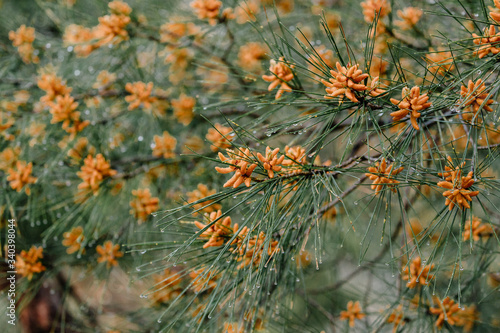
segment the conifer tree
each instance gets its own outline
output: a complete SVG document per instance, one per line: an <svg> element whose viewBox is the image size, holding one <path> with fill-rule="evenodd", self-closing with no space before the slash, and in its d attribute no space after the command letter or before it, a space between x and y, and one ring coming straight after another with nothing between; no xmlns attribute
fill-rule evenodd
<svg viewBox="0 0 500 333"><path fill-rule="evenodd" d="M0 3L0 205L3 297L0 302L5 310L14 301L17 327L26 332L473 332L498 332L500 270L499 249L500 184L498 177L500 146L500 118L498 109L500 34L500 1L435 0L429 1L260 0L124 1L32 0ZM15 295L10 296L8 277L16 271Z"/></svg>

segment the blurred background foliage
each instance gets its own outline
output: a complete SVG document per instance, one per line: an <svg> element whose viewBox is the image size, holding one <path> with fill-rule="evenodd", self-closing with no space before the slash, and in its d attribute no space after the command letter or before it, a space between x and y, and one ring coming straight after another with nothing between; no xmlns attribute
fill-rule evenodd
<svg viewBox="0 0 500 333"><path fill-rule="evenodd" d="M500 282L498 254L499 184L497 178L499 137L497 29L500 4L487 0L406 1L372 0L361 1L333 0L166 1L0 0L0 203L2 256L6 259L1 272L9 271L7 219L16 219L18 326L12 329L27 332L378 332L424 332L437 331L496 332L500 328L498 293ZM256 165L248 186L224 186L230 177L213 169L232 154L225 149L249 149L239 161ZM341 66L352 68L356 63L366 76L354 93L357 100L325 90ZM443 196L445 179L461 183L470 170L478 195L451 209ZM415 117L407 114L399 118L391 114L411 107L398 106L414 85L432 102ZM273 178L265 167L266 147L279 148L282 159ZM217 226L221 235L216 246L207 246L207 237ZM402 168L397 174L379 167L386 161L391 170ZM0 301L7 306L6 288ZM467 88L480 79L486 84ZM371 187L370 179L385 185ZM249 228L244 237L236 232Z"/></svg>

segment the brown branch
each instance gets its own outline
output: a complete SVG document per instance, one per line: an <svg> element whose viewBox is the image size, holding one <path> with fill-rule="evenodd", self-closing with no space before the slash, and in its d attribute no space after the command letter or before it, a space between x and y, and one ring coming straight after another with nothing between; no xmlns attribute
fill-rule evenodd
<svg viewBox="0 0 500 333"><path fill-rule="evenodd" d="M296 293L303 297L306 302L313 307L323 314L330 322L332 325L332 329L336 328L335 327L336 321L334 316L323 307L323 306L313 299L308 297L307 296L301 289L296 289Z"/></svg>
<svg viewBox="0 0 500 333"><path fill-rule="evenodd" d="M135 156L130 158L126 158L119 160L111 161L111 165L114 169L115 168L124 164L145 163L159 161L165 158L161 157L163 156L157 157L159 156L148 155L146 156ZM180 159L175 160L173 159L175 163L176 162L180 161Z"/></svg>
<svg viewBox="0 0 500 333"><path fill-rule="evenodd" d="M337 204L349 194L359 187L368 177L364 175L356 182L347 189L339 196L334 200L321 208L317 213L317 215L321 216L327 211L333 207Z"/></svg>
<svg viewBox="0 0 500 333"><path fill-rule="evenodd" d="M129 164L131 165L139 163L141 165L132 171L119 173L112 177L114 179L129 179L134 177L144 172L148 172L151 168L150 166L142 163L161 162L161 165L169 165L179 163L186 160L180 157L170 159L166 159L161 156L159 157L151 155L149 156L136 156L131 158L127 158L119 160L111 161L112 168L116 168L120 166ZM189 161L194 161L203 158L204 156L199 155L197 156L190 156Z"/></svg>
<svg viewBox="0 0 500 333"><path fill-rule="evenodd" d="M245 110L242 111L238 110L232 109L228 109L226 110L222 110L219 112L215 112L204 115L205 116L210 119L220 116L224 115L225 116L230 116L234 115L239 116L247 116L253 118L259 118L260 116L261 115Z"/></svg>
<svg viewBox="0 0 500 333"><path fill-rule="evenodd" d="M495 148L500 146L500 143L495 144L486 146L478 146L477 149L479 150L483 150L488 149Z"/></svg>
<svg viewBox="0 0 500 333"><path fill-rule="evenodd" d="M228 61L228 58L231 51L235 43L235 39L234 35L230 29L227 21L226 19L223 23L226 29L227 35L229 39L229 44L227 48L225 50L221 58L221 60L226 61Z"/></svg>
<svg viewBox="0 0 500 333"><path fill-rule="evenodd" d="M386 28L386 31L389 36L394 38L406 46L413 49L417 51L428 51L428 50L431 45L429 45L429 41L427 40L426 39L427 45L428 46L420 46L412 43L401 36L394 33L393 29Z"/></svg>
<svg viewBox="0 0 500 333"><path fill-rule="evenodd" d="M74 298L77 303L81 305L86 305L87 310L86 311L86 317L93 328L97 327L98 323L96 319L96 315L98 311L86 303L81 297L67 278L63 275L61 271L56 274L56 279L58 283L63 289L68 291L70 295Z"/></svg>

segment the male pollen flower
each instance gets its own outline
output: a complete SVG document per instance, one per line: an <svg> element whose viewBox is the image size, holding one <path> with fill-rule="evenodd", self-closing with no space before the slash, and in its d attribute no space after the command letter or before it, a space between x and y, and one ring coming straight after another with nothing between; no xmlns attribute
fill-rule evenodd
<svg viewBox="0 0 500 333"><path fill-rule="evenodd" d="M23 24L15 31L10 31L8 36L12 42L13 46L17 47L19 53L24 63L39 63L39 58L34 52L35 50L32 44L35 39L35 29L32 27L27 27Z"/></svg>
<svg viewBox="0 0 500 333"><path fill-rule="evenodd" d="M46 267L42 265L39 259L43 258L43 248L41 247L32 246L27 253L24 249L17 257L15 266L18 273L19 274L24 277L27 277L30 282L32 278L35 273L40 273L46 270Z"/></svg>
<svg viewBox="0 0 500 333"><path fill-rule="evenodd" d="M74 101L74 98L68 94L63 96L59 95L55 98L56 103L50 101L48 104L50 108L49 111L52 115L51 123L54 124L54 123L63 122L63 126L69 126L70 122L80 119L80 113L75 111L79 103Z"/></svg>
<svg viewBox="0 0 500 333"><path fill-rule="evenodd" d="M245 69L250 71L252 70L256 71L261 69L261 60L265 59L267 51L263 44L255 42L249 42L249 43L242 45L239 50L238 55L238 62L241 67Z"/></svg>
<svg viewBox="0 0 500 333"><path fill-rule="evenodd" d="M194 116L193 110L196 103L196 99L192 97L186 96L185 94L181 94L179 98L180 99L172 100L171 104L174 111L174 115L179 122L185 126L187 126L192 120Z"/></svg>
<svg viewBox="0 0 500 333"><path fill-rule="evenodd" d="M54 74L44 74L40 76L37 82L38 87L46 92L46 95L40 98L40 100L43 104L47 105L51 102L56 99L57 96L61 96L68 95L72 90L72 88L68 87L63 83L62 79L58 77Z"/></svg>
<svg viewBox="0 0 500 333"><path fill-rule="evenodd" d="M11 188L19 192L24 188L27 195L30 195L31 191L27 185L35 183L38 179L32 176L31 177L32 169L32 162L28 163L27 165L25 161L16 161L16 169L10 168L8 170L9 175L6 180L10 182Z"/></svg>
<svg viewBox="0 0 500 333"><path fill-rule="evenodd" d="M274 172L276 172L280 171L282 167L281 165L285 157L285 155L278 157L276 156L279 152L280 148L277 148L273 150L272 151L270 147L266 147L266 149L265 158L262 154L258 153L257 152L257 156L260 162L263 164L264 168L268 173L269 178L273 178L274 176Z"/></svg>
<svg viewBox="0 0 500 333"><path fill-rule="evenodd" d="M120 245L116 244L116 245L112 243L112 242L108 240L102 245L104 246L99 245L96 247L96 251L100 256L97 261L99 263L106 262L108 270L111 266L115 266L118 265L117 259L123 256L123 252L119 251Z"/></svg>
<svg viewBox="0 0 500 333"><path fill-rule="evenodd" d="M105 45L116 44L120 43L120 42L129 38L128 33L126 29L127 25L131 22L131 18L127 15L119 14L112 14L110 15L106 15L98 18L99 23L93 30L94 37L98 40L93 47L100 47Z"/></svg>
<svg viewBox="0 0 500 333"><path fill-rule="evenodd" d="M353 302L354 301L349 301L347 305L347 311L341 311L340 316L340 320L349 320L349 326L354 328L355 324L355 320L358 319L362 319L367 315L364 313L362 313L362 310L359 301Z"/></svg>
<svg viewBox="0 0 500 333"><path fill-rule="evenodd" d="M114 176L118 171L111 169L110 164L107 162L102 154L97 154L95 158L89 154L85 160L80 172L77 172L77 175L84 181L78 185L78 189L91 189L96 196L99 189L100 183L105 179L103 178Z"/></svg>
<svg viewBox="0 0 500 333"><path fill-rule="evenodd" d="M369 167L368 169L369 173L365 173L366 176L370 178L373 182L371 188L376 191L376 195L381 191L384 185L388 185L394 193L395 191L394 185L400 182L390 177L392 177L400 173L404 168L403 166L396 169L394 169L394 164L391 164L388 168L387 163L384 157L381 161L376 163L375 167Z"/></svg>
<svg viewBox="0 0 500 333"><path fill-rule="evenodd" d="M422 261L420 257L415 257L412 261L409 267L408 266L404 267L402 275L403 280L408 281L407 286L408 288L412 289L419 285L426 285L435 277L430 274L430 270L434 268L434 264L430 265L422 265Z"/></svg>
<svg viewBox="0 0 500 333"><path fill-rule="evenodd" d="M187 203L193 203L216 193L216 189L209 190L207 186L203 184L198 184L197 189L187 193L188 198ZM213 200L208 200L193 205L193 209L197 210L202 209L203 212L210 213L217 210L219 210L223 207L218 203L213 203L212 204Z"/></svg>
<svg viewBox="0 0 500 333"><path fill-rule="evenodd" d="M391 8L389 3L385 0L367 0L361 3L361 7L363 8L363 12L364 18L367 23L371 23L375 18L377 14L380 20L381 19L386 16L391 12Z"/></svg>
<svg viewBox="0 0 500 333"><path fill-rule="evenodd" d="M494 4L496 8L489 7L489 9L492 11L488 14L490 14L491 18L497 22L500 22L500 0L494 0Z"/></svg>
<svg viewBox="0 0 500 333"><path fill-rule="evenodd" d="M231 217L227 216L221 219L222 214L221 210L217 210L205 215L207 220L207 224L195 221L195 225L201 230L205 229L207 225L211 224L201 235L202 238L208 238L208 241L204 244L203 248L214 247L222 246L230 237L233 233L233 229L231 227Z"/></svg>
<svg viewBox="0 0 500 333"><path fill-rule="evenodd" d="M475 182L473 179L473 171L470 171L466 176L462 176L462 172L461 168L464 164L463 162L461 166L456 166L455 169L445 166L445 173L438 173L438 175L445 177L445 181L441 181L436 184L439 186L448 190L442 193L447 198L445 203L451 211L456 204L460 208L470 208L469 201L472 201L472 197L477 196L480 191L471 191L470 188ZM448 156L448 160L452 166L451 157Z"/></svg>
<svg viewBox="0 0 500 333"><path fill-rule="evenodd" d="M154 135L154 141L153 156L157 157L170 158L176 157L174 152L176 144L177 144L177 140L166 131L164 131L162 136Z"/></svg>
<svg viewBox="0 0 500 333"><path fill-rule="evenodd" d="M429 71L435 74L445 75L446 73L450 71L454 68L453 58L451 52L447 52L442 48L438 49L437 51L432 48L429 48L430 53L426 55L425 59L428 63L428 67Z"/></svg>
<svg viewBox="0 0 500 333"><path fill-rule="evenodd" d="M110 2L108 5L108 7L113 14L120 15L129 16L132 11L131 7L126 3L122 1L117 0Z"/></svg>
<svg viewBox="0 0 500 333"><path fill-rule="evenodd" d="M399 327L402 327L405 323L404 317L403 306L402 304L399 304L397 308L393 311L387 319L387 323L393 323L393 331L391 332L395 333L397 332Z"/></svg>
<svg viewBox="0 0 500 333"><path fill-rule="evenodd" d="M280 57L278 61L276 61L273 59L270 60L270 64L269 71L274 75L263 75L262 78L264 80L271 83L268 87L268 91L272 91L274 89L278 86L280 86L276 94L275 99L279 99L285 91L292 91L292 88L288 84L294 77L292 70L294 67L294 65L287 65L285 62L283 57Z"/></svg>
<svg viewBox="0 0 500 333"><path fill-rule="evenodd" d="M254 170L258 165L249 161L250 157L252 156L248 148L245 149L239 148L236 152L232 150L228 149L226 150L228 157L225 157L222 153L218 152L219 159L229 165L225 168L219 167L215 167L216 171L223 174L234 172L233 177L226 182L222 187L231 187L236 188L243 183L248 187L250 187L251 179L251 175Z"/></svg>
<svg viewBox="0 0 500 333"><path fill-rule="evenodd" d="M148 188L144 189L138 189L132 191L132 195L135 197L130 203L131 208L130 213L134 215L138 220L139 224L140 224L147 220L150 214L154 213L158 210L159 198L155 197L152 197L150 190Z"/></svg>
<svg viewBox="0 0 500 333"><path fill-rule="evenodd" d="M195 10L199 19L208 19L210 25L216 25L219 14L220 8L222 6L222 2L217 0L195 0L190 3L191 8Z"/></svg>
<svg viewBox="0 0 500 333"><path fill-rule="evenodd" d="M463 99L463 103L464 107L468 107L471 112L463 113L463 118L468 121L472 120L481 108L491 113L494 110L489 106L494 103L494 99L487 99L489 94L486 91L486 87L482 80L478 79L475 83L470 79L467 86L463 85L462 84L460 93Z"/></svg>
<svg viewBox="0 0 500 333"><path fill-rule="evenodd" d="M402 101L392 98L389 100L401 110L393 112L390 114L393 118L393 121L396 122L401 120L409 114L410 114L410 121L412 125L415 130L420 130L417 120L421 115L420 112L425 109L429 108L433 104L429 101L428 103L429 97L427 93L422 95L420 93L420 88L416 86L410 89L405 86L402 91Z"/></svg>
<svg viewBox="0 0 500 333"><path fill-rule="evenodd" d="M220 275L216 274L213 270L209 270L205 268L199 268L201 269L194 270L189 273L189 276L192 280L192 287L196 294L202 291L206 292L210 292L216 287L218 283L217 281L220 277Z"/></svg>
<svg viewBox="0 0 500 333"><path fill-rule="evenodd" d="M471 221L467 220L465 221L463 235L463 240L466 241L472 237L474 241L478 241L482 237L486 238L493 235L493 228L488 224L483 222L478 218L474 216Z"/></svg>
<svg viewBox="0 0 500 333"><path fill-rule="evenodd" d="M250 238L248 242L244 240L249 232L248 228L244 227L238 232L239 236L237 243L237 247L234 252L238 254L237 262L242 262L237 267L237 269L241 269L251 264L254 266L258 266L267 253L269 259L279 252L278 241L273 239L266 241L266 234L262 232ZM267 251L264 251L266 247L267 245Z"/></svg>
<svg viewBox="0 0 500 333"><path fill-rule="evenodd" d="M69 247L65 251L69 254L79 251L82 245L83 239L84 241L83 228L80 226L73 228L68 232L63 233L64 241L63 239L62 243L65 247Z"/></svg>
<svg viewBox="0 0 500 333"><path fill-rule="evenodd" d="M131 94L124 99L129 103L128 109L131 110L135 109L142 105L146 109L152 109L152 103L156 102L156 97L151 97L153 86L153 82L146 83L138 81L140 82L126 83L125 90Z"/></svg>
<svg viewBox="0 0 500 333"><path fill-rule="evenodd" d="M343 66L338 62L336 62L337 71L330 70L330 72L333 77L327 81L322 79L321 81L326 87L327 96L323 96L327 99L332 99L339 96L344 96L353 102L358 103L359 101L356 96L356 92L361 92L369 89L366 85L361 83L364 80L369 77L369 74L363 73L359 68L358 64L347 68Z"/></svg>
<svg viewBox="0 0 500 333"><path fill-rule="evenodd" d="M235 135L230 133L234 131L231 127L227 127L217 123L213 126L216 128L210 128L205 138L213 144L209 148L214 152L220 149L226 149L232 146L231 145L230 142L234 139Z"/></svg>
<svg viewBox="0 0 500 333"><path fill-rule="evenodd" d="M436 321L435 325L440 329L443 325L445 321L452 326L456 325L456 320L457 320L456 316L460 309L459 305L449 298L451 297L447 297L441 301L438 300L438 307L432 307L428 310L431 314L438 315L438 319Z"/></svg>
<svg viewBox="0 0 500 333"><path fill-rule="evenodd" d="M395 21L394 24L401 28L403 30L409 30L413 28L418 22L423 14L423 12L421 9L413 7L407 7L402 10L397 10L397 15L403 20L401 21Z"/></svg>
<svg viewBox="0 0 500 333"><path fill-rule="evenodd" d="M484 29L484 35L480 36L474 33L472 35L474 38L473 43L479 46L474 52L480 59L486 56L491 52L494 56L500 52L499 41L500 43L500 34L497 33L494 25L490 25L490 26Z"/></svg>
<svg viewBox="0 0 500 333"><path fill-rule="evenodd" d="M155 291L153 295L152 294L155 303L159 303L168 302L178 296L182 293L181 282L182 284L182 277L180 274L172 272L170 269L165 269L161 274L157 274L153 275Z"/></svg>

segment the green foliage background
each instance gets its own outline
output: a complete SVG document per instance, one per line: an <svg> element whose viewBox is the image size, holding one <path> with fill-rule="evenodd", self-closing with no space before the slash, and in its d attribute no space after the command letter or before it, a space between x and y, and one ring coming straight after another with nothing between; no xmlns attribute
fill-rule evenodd
<svg viewBox="0 0 500 333"><path fill-rule="evenodd" d="M479 317L473 320L473 332L494 332L498 330L498 273L499 165L498 55L477 58L471 32L479 33L493 22L488 13L493 1L390 1L392 13L370 24L364 21L360 1L295 1L293 11L287 12L281 0L261 6L255 22L221 21L213 26L198 18L185 1L126 1L132 9L129 39L110 47L101 47L82 59L62 38L67 25L96 26L98 17L108 13L107 1L78 1L71 7L67 1L5 1L0 8L0 101L10 101L17 90L28 90L31 98L13 114L2 106L2 117L13 116L16 124L5 132L14 135L14 140L0 139L0 150L21 146L20 159L33 162L33 175L38 178L29 195L11 190L6 171L0 171L1 190L2 248L7 239L5 225L7 218L17 219L17 252L42 245L46 270L30 280L18 278L18 308L37 321L38 315L28 305L50 299L50 331L103 332L114 329L123 332L226 332L228 323L243 323L242 331L286 332L393 331L386 318L402 303L405 325L396 329L402 332L436 332L436 317L428 310L448 295L462 307L476 306ZM43 92L36 86L41 70L51 67L71 87L83 119L91 122L77 137L86 137L98 153L102 153L119 175L104 181L98 194L81 203L75 203L81 165L67 157L72 141L63 149L57 144L67 135L58 124L50 124L50 113L37 103ZM251 187L223 188L229 176L216 173L214 166L223 166L205 136L216 122L233 129L233 149L240 147L263 153L267 145L285 152L285 146L302 145L308 157L299 174L269 178L260 163ZM187 194L201 183L218 192L208 198L222 204L223 214L255 234L265 233L264 251L277 239L280 252L242 269L230 244L204 249L205 240L193 222L203 220L192 203L187 203ZM316 53L320 46L333 51L334 62L358 64L365 73L379 57L388 62L383 81L386 92L378 97L364 96L360 103L324 99L325 87L319 79L330 79L330 65ZM163 116L127 108L125 84L138 81L151 83L164 91L169 104L183 94L197 98L193 120L186 126L178 122L170 105ZM456 165L466 161L463 172L473 171L479 196L473 200L471 209L448 210L439 186L448 154ZM184 78L174 84L170 75L178 70L165 62L159 29L162 24L180 19L200 27L200 41L187 35L174 47L190 49L191 54ZM401 99L401 89L418 85L431 97L432 107L422 112L419 132L404 118L401 129L389 114L397 110L389 98ZM488 98L495 99L494 112L481 111L472 124L457 116L466 109L459 93L461 86L481 78L487 84ZM294 68L293 90L277 100L260 75L268 74L269 60L282 58ZM382 158L404 168L393 191L386 187L376 196L364 174ZM7 35L23 24L35 28L39 64L24 64ZM160 201L160 211L141 225L130 212L131 191L146 186ZM426 286L408 289L401 273L417 255L433 267L434 280ZM256 71L244 69L238 59L239 48L249 42L260 42L269 50ZM155 295L173 286L157 284L153 278L167 269L181 276L179 295L166 302L154 302ZM120 245L125 255L112 270L97 262L96 246L108 240ZM165 130L177 139L175 158L153 158L151 143ZM66 254L62 235L76 226L83 226L85 253ZM462 233L474 214L493 229L491 237L464 241ZM394 22L400 20L396 11L410 6L421 7L425 13L413 29L402 31ZM351 328L339 317L349 300L359 300L367 316ZM442 75L433 73L424 57L438 50L453 54L445 62L454 68ZM111 94L103 96L92 87L101 69L118 74ZM218 276L216 288L196 292L190 273L203 268L205 276ZM33 146L27 129L34 122L46 124L45 135ZM193 153L183 147L193 135L203 139L203 148ZM323 217L325 206L338 210L334 222ZM327 27L328 15L339 15L341 25ZM245 1L223 1L223 8L239 8ZM408 226L417 218L423 227L419 235ZM463 329L447 321L442 329L453 332ZM312 163L316 157L332 161L331 167ZM112 187L123 179L120 194L112 195ZM376 38L372 32L383 24L387 29ZM109 146L117 134L124 137L119 145ZM465 138L456 138L455 129L466 129ZM84 102L101 96L99 106ZM478 142L490 134L492 139L482 146ZM301 254L310 264L297 265ZM21 326L36 325L24 319ZM216 82L221 73L226 82Z"/></svg>

